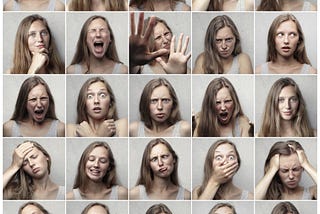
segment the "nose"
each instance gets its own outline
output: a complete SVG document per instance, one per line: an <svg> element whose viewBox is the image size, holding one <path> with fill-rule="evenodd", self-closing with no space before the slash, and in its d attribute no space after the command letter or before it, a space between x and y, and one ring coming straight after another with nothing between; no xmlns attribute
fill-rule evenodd
<svg viewBox="0 0 320 214"><path fill-rule="evenodd" d="M291 181L294 177L294 174L292 170L289 170L289 178Z"/></svg>
<svg viewBox="0 0 320 214"><path fill-rule="evenodd" d="M284 43L287 44L289 43L289 39L288 35L285 35L284 38Z"/></svg>
<svg viewBox="0 0 320 214"><path fill-rule="evenodd" d="M36 32L36 40L39 41L43 41L43 37L39 31L37 34Z"/></svg>
<svg viewBox="0 0 320 214"><path fill-rule="evenodd" d="M221 110L226 110L226 106L224 102L222 102L221 105Z"/></svg>
<svg viewBox="0 0 320 214"><path fill-rule="evenodd" d="M158 158L158 165L161 166L163 165L163 162L161 158Z"/></svg>
<svg viewBox="0 0 320 214"><path fill-rule="evenodd" d="M31 158L29 158L27 159L30 167L32 168L35 164Z"/></svg>
<svg viewBox="0 0 320 214"><path fill-rule="evenodd" d="M161 110L163 107L162 101L160 99L157 104L157 109Z"/></svg>
<svg viewBox="0 0 320 214"><path fill-rule="evenodd" d="M226 49L227 48L226 41L224 40L222 40L221 47L222 49Z"/></svg>
<svg viewBox="0 0 320 214"><path fill-rule="evenodd" d="M98 96L96 96L98 95L94 96L94 103L98 104L100 101Z"/></svg>
<svg viewBox="0 0 320 214"><path fill-rule="evenodd" d="M42 106L42 104L40 98L38 98L36 102L36 106L38 106L38 107Z"/></svg>
<svg viewBox="0 0 320 214"><path fill-rule="evenodd" d="M99 160L96 160L94 163L94 167L99 167Z"/></svg>
<svg viewBox="0 0 320 214"><path fill-rule="evenodd" d="M285 107L286 109L290 109L291 107L291 105L289 99L285 101Z"/></svg>

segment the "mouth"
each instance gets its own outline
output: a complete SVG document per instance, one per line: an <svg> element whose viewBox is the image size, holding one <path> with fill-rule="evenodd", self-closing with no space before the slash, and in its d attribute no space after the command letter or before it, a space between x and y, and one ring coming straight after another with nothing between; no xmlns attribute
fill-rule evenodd
<svg viewBox="0 0 320 214"><path fill-rule="evenodd" d="M99 113L103 110L99 107L95 107L94 109L93 107L93 111L96 113Z"/></svg>
<svg viewBox="0 0 320 214"><path fill-rule="evenodd" d="M34 111L35 116L34 116L36 120L40 120L44 119L45 113L44 109L38 109Z"/></svg>
<svg viewBox="0 0 320 214"><path fill-rule="evenodd" d="M40 168L34 168L32 171L33 174L35 174L39 172L40 170Z"/></svg>
<svg viewBox="0 0 320 214"><path fill-rule="evenodd" d="M100 41L95 41L93 44L94 48L94 52L98 54L104 54L104 42Z"/></svg>
<svg viewBox="0 0 320 214"><path fill-rule="evenodd" d="M160 114L156 114L156 117L159 119L163 119L165 116L165 114L163 113L158 113Z"/></svg>
<svg viewBox="0 0 320 214"><path fill-rule="evenodd" d="M286 46L284 47L281 48L281 49L286 52L290 51L292 49L290 47Z"/></svg>
<svg viewBox="0 0 320 214"><path fill-rule="evenodd" d="M228 116L229 116L228 112L221 112L223 113L219 113L219 118L223 121L227 121L228 120Z"/></svg>
<svg viewBox="0 0 320 214"><path fill-rule="evenodd" d="M160 171L158 172L163 173L167 171L167 168L162 168L158 170Z"/></svg>
<svg viewBox="0 0 320 214"><path fill-rule="evenodd" d="M91 175L95 176L99 176L101 172L100 170L96 169L89 169Z"/></svg>

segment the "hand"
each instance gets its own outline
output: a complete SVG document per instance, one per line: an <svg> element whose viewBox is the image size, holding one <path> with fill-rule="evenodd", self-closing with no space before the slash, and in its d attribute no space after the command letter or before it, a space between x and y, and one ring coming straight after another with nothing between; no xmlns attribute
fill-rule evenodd
<svg viewBox="0 0 320 214"><path fill-rule="evenodd" d="M12 163L11 165L17 168L17 169L22 167L20 166L24 165L23 164L25 156L32 151L34 147L32 142L27 142L18 146L14 151L12 159Z"/></svg>
<svg viewBox="0 0 320 214"><path fill-rule="evenodd" d="M269 169L273 169L277 171L279 170L280 166L280 156L279 154L275 154L270 160L269 165Z"/></svg>
<svg viewBox="0 0 320 214"><path fill-rule="evenodd" d="M82 122L77 126L76 131L77 136L82 137L95 137L95 135L93 131L87 121L84 121Z"/></svg>
<svg viewBox="0 0 320 214"><path fill-rule="evenodd" d="M189 37L187 36L184 44L182 47L183 34L180 34L176 50L175 49L175 36L172 37L170 47L170 53L169 58L167 63L163 61L161 57L157 57L156 59L158 63L162 66L166 73L173 74L183 74L187 73L187 62L190 58L191 56L191 52L186 55L186 51L188 46L189 41Z"/></svg>
<svg viewBox="0 0 320 214"><path fill-rule="evenodd" d="M111 137L115 135L116 133L116 127L115 123L113 119L108 119L107 121L106 119L98 129L97 132L96 132L99 137Z"/></svg>
<svg viewBox="0 0 320 214"><path fill-rule="evenodd" d="M304 150L298 149L297 148L296 152L298 156L299 161L302 167L305 168L305 166L309 164L309 162L305 153Z"/></svg>
<svg viewBox="0 0 320 214"><path fill-rule="evenodd" d="M233 177L236 172L238 168L238 162L227 162L229 163L219 165L214 167L213 172L211 178L214 181L220 185L227 182L227 181Z"/></svg>
<svg viewBox="0 0 320 214"><path fill-rule="evenodd" d="M151 17L147 27L144 34L143 35L144 23L144 13L140 13L139 18L137 33L136 35L136 29L134 17L134 13L130 13L131 25L131 34L129 38L129 48L130 68L137 66L145 65L156 58L165 54L168 54L168 50L164 49L161 49L157 51L153 52L149 52L148 48L148 44L149 38L152 32L155 25L155 18Z"/></svg>
<svg viewBox="0 0 320 214"><path fill-rule="evenodd" d="M47 65L49 62L49 56L48 58L49 51L45 48L43 48L38 51L40 52L32 52L32 62L30 67L28 71L28 74L34 74L38 72L42 67Z"/></svg>

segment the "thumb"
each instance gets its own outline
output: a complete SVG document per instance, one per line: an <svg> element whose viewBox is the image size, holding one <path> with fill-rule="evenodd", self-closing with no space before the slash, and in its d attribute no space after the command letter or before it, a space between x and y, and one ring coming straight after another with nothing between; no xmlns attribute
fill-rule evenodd
<svg viewBox="0 0 320 214"><path fill-rule="evenodd" d="M164 69L166 67L166 63L163 61L161 57L157 57L156 60Z"/></svg>
<svg viewBox="0 0 320 214"><path fill-rule="evenodd" d="M170 52L166 49L160 49L154 52L149 53L148 56L149 60L151 61L156 58L164 55L169 53Z"/></svg>

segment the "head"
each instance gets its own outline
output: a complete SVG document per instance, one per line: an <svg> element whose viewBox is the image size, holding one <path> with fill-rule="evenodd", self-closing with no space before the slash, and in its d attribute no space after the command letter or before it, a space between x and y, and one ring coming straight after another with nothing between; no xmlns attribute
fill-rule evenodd
<svg viewBox="0 0 320 214"><path fill-rule="evenodd" d="M276 175L274 176L268 189L266 195L266 200L280 200L282 193L285 189L294 189L298 187L300 182L303 170L299 161L298 156L296 150L303 150L301 144L296 141L292 140L286 141L280 141L275 143L271 148L267 157L264 167L264 172L266 173L270 166L270 161L273 156L279 153L280 159L280 168Z"/></svg>
<svg viewBox="0 0 320 214"><path fill-rule="evenodd" d="M181 120L178 98L173 87L167 79L163 78L156 78L158 79L153 79L148 82L144 88L140 99L139 108L141 121L143 121L146 127L151 128L153 123L156 122L166 123L170 126ZM158 112L160 115L157 116Z"/></svg>
<svg viewBox="0 0 320 214"><path fill-rule="evenodd" d="M155 176L162 178L170 177L171 182L175 185L179 185L178 178L178 157L176 153L171 146L165 139L161 138L157 138L150 141L145 148L142 159L141 163L140 172L140 176L138 180L137 185L141 184L146 186L146 192L150 192L151 187L152 187Z"/></svg>
<svg viewBox="0 0 320 214"><path fill-rule="evenodd" d="M236 214L236 210L235 210L234 206L230 205L232 204L226 203L219 203L215 205L209 212L209 214Z"/></svg>
<svg viewBox="0 0 320 214"><path fill-rule="evenodd" d="M108 119L112 119L117 120L118 116L115 97L112 89L108 82L104 78L100 77L92 77L87 80L82 86L79 93L78 97L77 106L77 125L84 121L88 122L90 118L98 120L104 119L104 120Z"/></svg>
<svg viewBox="0 0 320 214"><path fill-rule="evenodd" d="M281 11L283 6L283 1L281 0L261 0L260 4L257 9L259 11Z"/></svg>
<svg viewBox="0 0 320 214"><path fill-rule="evenodd" d="M49 212L40 204L36 202L28 202L24 204L19 208L18 214L49 214Z"/></svg>
<svg viewBox="0 0 320 214"><path fill-rule="evenodd" d="M115 185L117 180L116 175L116 169L115 160L111 149L109 145L105 142L100 141L96 141L87 146L83 153L81 157L78 165L78 169L74 185L74 188L78 188L82 191L85 191L87 186L90 181L98 183L103 183L107 188L111 188L114 184Z"/></svg>
<svg viewBox="0 0 320 214"><path fill-rule="evenodd" d="M164 204L162 203L158 203L160 204L155 204L150 207L146 212L146 214L172 214L172 213L168 207Z"/></svg>
<svg viewBox="0 0 320 214"><path fill-rule="evenodd" d="M84 63L88 66L88 71L90 70L90 66L89 62L90 56L98 59L107 58L120 63L118 55L116 50L115 37L108 21L105 17L96 15L88 18L83 25L81 30L79 39L78 39L76 51L71 64Z"/></svg>
<svg viewBox="0 0 320 214"><path fill-rule="evenodd" d="M281 121L285 120L288 121L292 121L293 126L295 129L297 136L313 136L313 131L310 125L307 114L306 109L306 105L299 87L295 81L289 77L285 77L277 80L272 86L268 94L265 106L264 116L260 132L261 136L281 136ZM269 135L265 134L269 132Z"/></svg>
<svg viewBox="0 0 320 214"><path fill-rule="evenodd" d="M144 11L154 11L155 9L154 10L153 0L130 0L129 6L133 7L142 8L143 8ZM184 2L185 4L185 0L169 0L171 10L174 11L176 3L177 2Z"/></svg>
<svg viewBox="0 0 320 214"><path fill-rule="evenodd" d="M16 35L15 41L14 66L11 73L26 74L32 62L33 53L40 52L44 48L48 50L48 55L49 61L46 67L47 73L64 73L64 65L59 56L56 44L46 19L39 15L34 14L26 17L20 23Z"/></svg>
<svg viewBox="0 0 320 214"><path fill-rule="evenodd" d="M94 9L92 7L92 0L70 0L69 3L68 7L69 11L94 11ZM104 0L105 8L106 11L119 11L126 10L125 5L125 1L123 0L119 0L115 1L111 0Z"/></svg>
<svg viewBox="0 0 320 214"><path fill-rule="evenodd" d="M239 99L233 86L229 80L223 77L219 77L212 80L209 84L206 90L202 104L202 107L200 117L200 121L198 131L199 136L219 136L220 132L219 127L232 123L234 125L235 118L239 116L243 115Z"/></svg>
<svg viewBox="0 0 320 214"><path fill-rule="evenodd" d="M291 202L285 201L286 202L281 202L276 205L273 209L271 213L272 214L299 214L299 211L297 209Z"/></svg>
<svg viewBox="0 0 320 214"><path fill-rule="evenodd" d="M16 102L15 109L11 120L21 121L30 118L34 121L38 123L42 123L47 118L53 119L57 119L55 112L55 107L54 100L48 85L40 76L33 76L26 79L22 84L20 88Z"/></svg>
<svg viewBox="0 0 320 214"><path fill-rule="evenodd" d="M300 24L296 17L292 14L288 13L286 14L282 14L276 17L272 23L269 29L268 36L268 46L267 61L275 62L279 54L284 56L288 55L293 56L298 62L303 63L311 64L307 56L305 46L305 41L303 32ZM284 49L283 46L292 48L290 49ZM285 33L289 33L288 35L283 34ZM294 32L294 35L290 33ZM290 28L290 32L288 31Z"/></svg>
<svg viewBox="0 0 320 214"><path fill-rule="evenodd" d="M95 202L88 204L81 213L82 214L110 214L109 209L106 205L101 203Z"/></svg>

